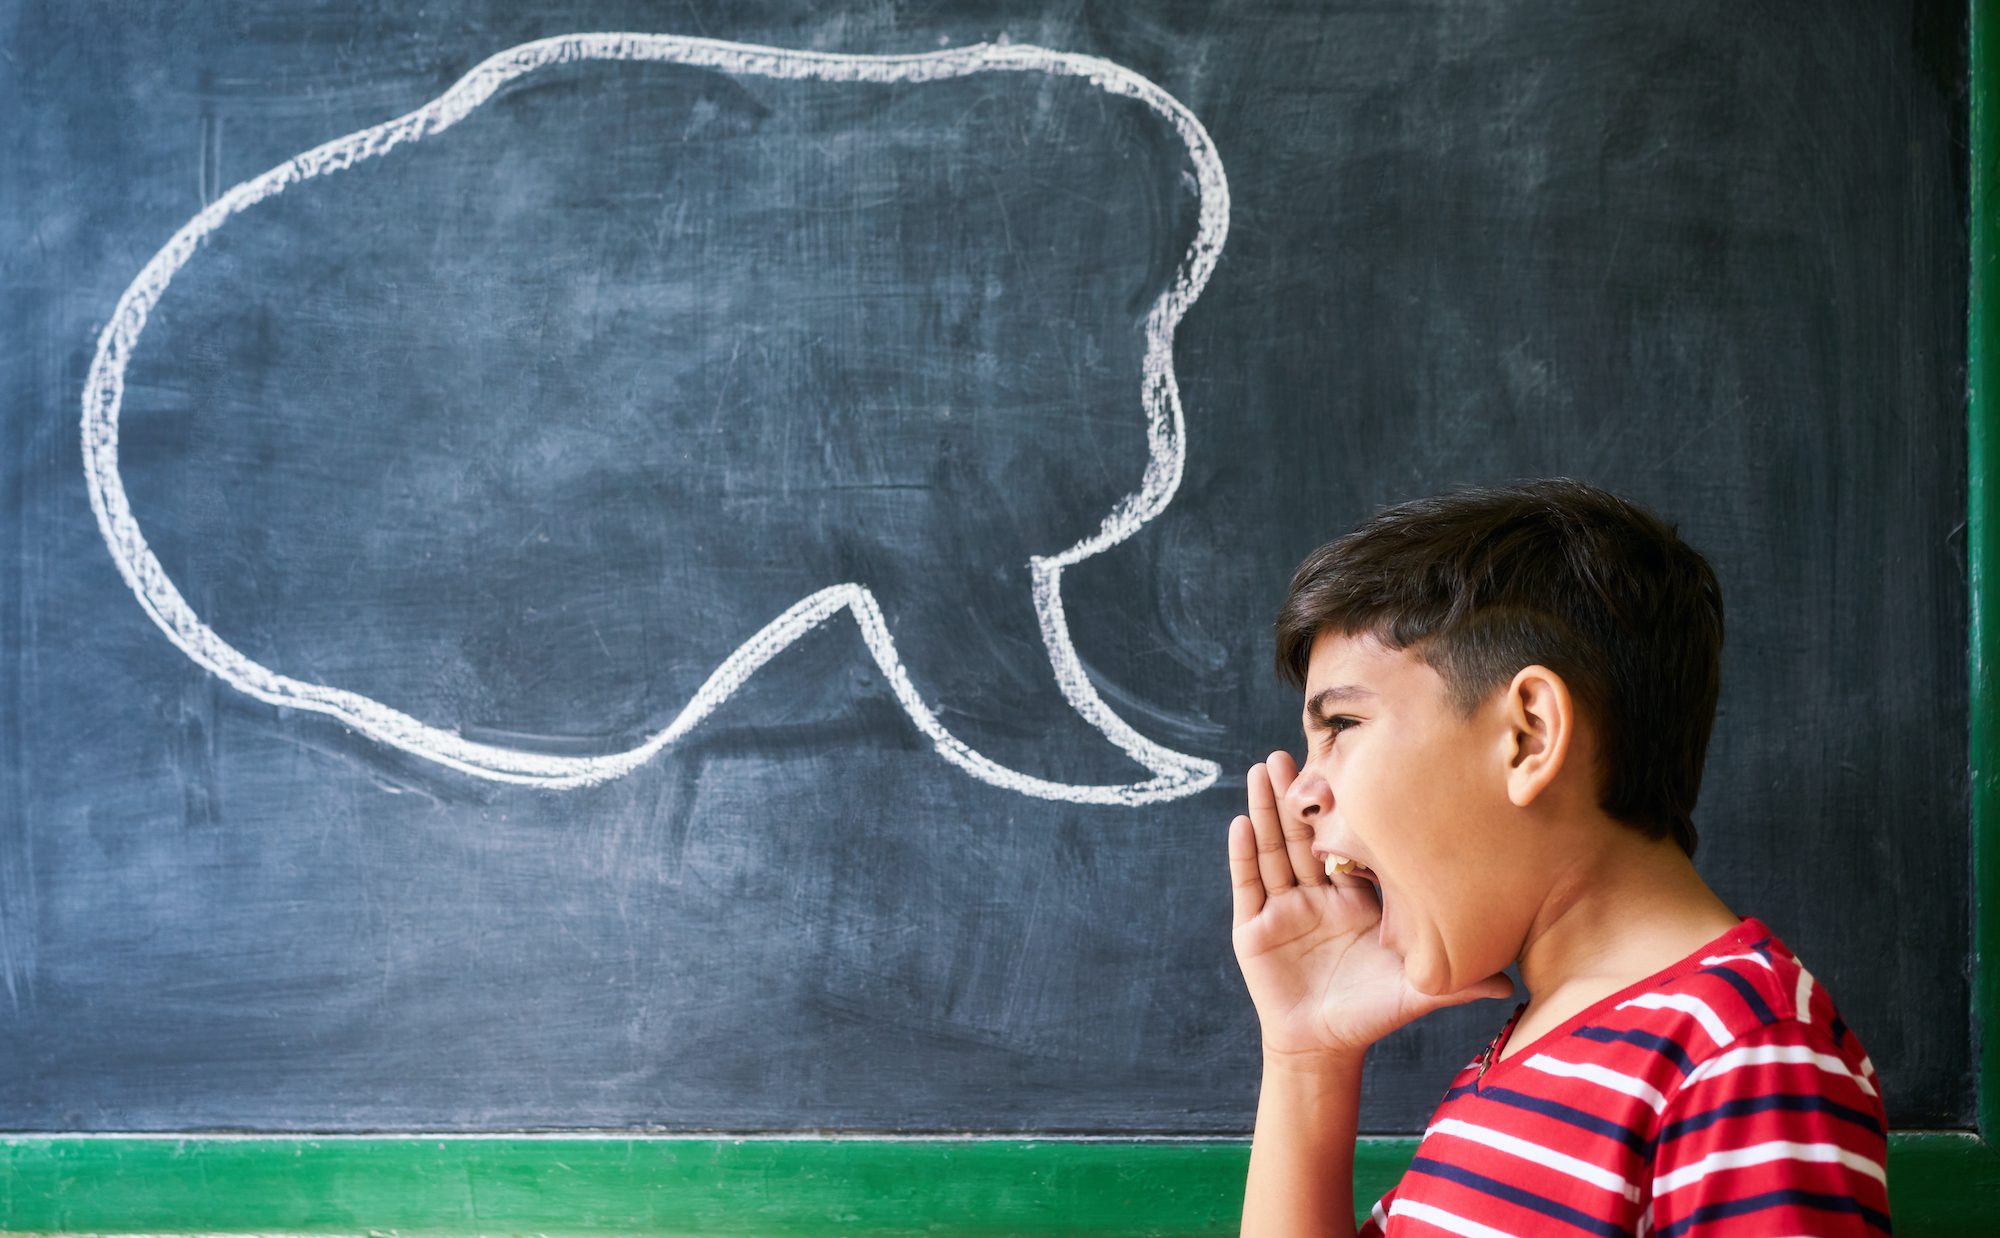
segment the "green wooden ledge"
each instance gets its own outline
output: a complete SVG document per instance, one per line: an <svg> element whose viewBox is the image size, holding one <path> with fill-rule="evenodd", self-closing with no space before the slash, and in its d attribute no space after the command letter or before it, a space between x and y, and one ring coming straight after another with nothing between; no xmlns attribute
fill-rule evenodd
<svg viewBox="0 0 2000 1238"><path fill-rule="evenodd" d="M1197 1236L1236 1233L1249 1154L1247 1139L993 1139L985 1138L509 1136L187 1136L0 1136L0 1230L71 1234L655 1234L712 1238L941 1235ZM1994 654L2000 622L1993 583L2000 575L2000 486L1989 486L2000 429L1991 388L2000 351L2000 307L1990 310L2000 254L1993 207L2000 171L1993 110L2000 100L1998 0L1970 0L1970 282L1968 301L1968 548L1971 594L1969 638L1973 920L1972 1034L1979 1079L1976 1131L1892 1132L1890 1144L1890 1198L1899 1236L2000 1234L2000 1037L1982 1034L2000 1018L2000 971L1987 963L2000 934L2000 764L1992 756L2000 677ZM1371 1203L1397 1181L1415 1154L1414 1137L1364 1139L1356 1157L1356 1199Z"/></svg>
<svg viewBox="0 0 2000 1238"><path fill-rule="evenodd" d="M733 1238L846 1235L1228 1235L1237 1229L1248 1156L1247 1141L572 1137L523 1135L514 1137L138 1136L19 1138L0 1144L0 1207L10 1231L76 1234L647 1234ZM1892 1209L1902 1235L2000 1234L2000 1155L1971 1133L1897 1133L1891 1142ZM1364 1139L1356 1169L1357 1198L1372 1201L1394 1184L1415 1154L1414 1138Z"/></svg>

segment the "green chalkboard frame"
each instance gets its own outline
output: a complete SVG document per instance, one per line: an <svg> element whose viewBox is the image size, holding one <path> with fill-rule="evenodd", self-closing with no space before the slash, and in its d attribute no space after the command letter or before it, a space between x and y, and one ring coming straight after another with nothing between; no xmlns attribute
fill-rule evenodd
<svg viewBox="0 0 2000 1238"><path fill-rule="evenodd" d="M1188 1139L507 1136L185 1136L34 1135L0 1138L0 1231L77 1234L656 1234L779 1238L786 1235L1219 1235L1236 1233L1249 1154L1248 1140ZM1968 513L1973 1035L1978 1077L1976 1131L1892 1131L1889 1166L1893 1214L1903 1235L2000 1234L2000 1037L1982 1033L2000 1021L2000 971L1988 957L2000 942L2000 763L1992 743L2000 715L2000 485L1990 485L2000 445L2000 219L2000 0L1969 0L1970 266L1968 297ZM1371 1201L1397 1181L1415 1154L1414 1137L1364 1138L1356 1154L1356 1199Z"/></svg>

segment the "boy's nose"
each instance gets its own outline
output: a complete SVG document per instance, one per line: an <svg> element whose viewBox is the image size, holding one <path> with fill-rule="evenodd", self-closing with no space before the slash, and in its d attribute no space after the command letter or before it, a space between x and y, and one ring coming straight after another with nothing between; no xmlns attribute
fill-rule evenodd
<svg viewBox="0 0 2000 1238"><path fill-rule="evenodd" d="M1330 813L1333 805L1331 789L1325 779L1309 769L1302 770L1287 789L1285 796L1286 806L1299 820L1312 821L1324 813Z"/></svg>

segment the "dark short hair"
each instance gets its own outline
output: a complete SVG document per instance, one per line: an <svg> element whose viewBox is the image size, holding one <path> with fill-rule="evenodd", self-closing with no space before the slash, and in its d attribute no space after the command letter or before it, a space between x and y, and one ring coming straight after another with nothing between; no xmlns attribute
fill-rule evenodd
<svg viewBox="0 0 2000 1238"><path fill-rule="evenodd" d="M1313 642L1322 632L1372 636L1390 649L1411 649L1439 674L1454 708L1467 720L1523 666L1540 663L1560 675L1598 738L1599 806L1606 814L1654 839L1670 836L1691 859L1698 841L1693 816L1718 696L1724 627L1721 591L1710 564L1657 515L1601 489L1562 477L1487 487L1466 487L1384 508L1352 531L1314 550L1297 569L1275 624L1277 666L1282 677L1302 690Z"/></svg>

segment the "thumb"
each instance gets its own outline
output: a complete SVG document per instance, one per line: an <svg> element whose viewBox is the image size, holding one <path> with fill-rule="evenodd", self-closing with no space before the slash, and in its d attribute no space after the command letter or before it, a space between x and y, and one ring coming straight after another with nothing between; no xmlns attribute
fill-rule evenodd
<svg viewBox="0 0 2000 1238"><path fill-rule="evenodd" d="M1488 999L1505 999L1513 996L1515 990L1512 979L1503 972L1489 977L1445 998L1442 1005L1461 1005Z"/></svg>

